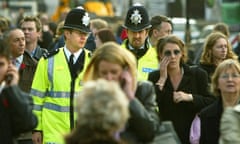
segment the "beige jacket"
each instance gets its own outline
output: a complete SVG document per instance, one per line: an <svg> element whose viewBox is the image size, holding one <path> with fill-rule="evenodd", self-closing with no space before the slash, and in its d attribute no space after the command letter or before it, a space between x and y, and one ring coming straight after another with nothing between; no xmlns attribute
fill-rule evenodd
<svg viewBox="0 0 240 144"><path fill-rule="evenodd" d="M240 104L236 105L238 106L226 108L222 116L220 130L220 136L219 143L222 144L240 144Z"/></svg>

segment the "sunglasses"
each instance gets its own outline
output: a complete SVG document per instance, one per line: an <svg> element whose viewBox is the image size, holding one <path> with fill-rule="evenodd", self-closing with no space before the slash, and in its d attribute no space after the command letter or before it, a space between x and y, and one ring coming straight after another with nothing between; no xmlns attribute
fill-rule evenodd
<svg viewBox="0 0 240 144"><path fill-rule="evenodd" d="M168 50L164 52L164 55L167 56L171 56L172 55L172 51ZM180 50L173 50L173 54L176 55L178 55L180 52Z"/></svg>

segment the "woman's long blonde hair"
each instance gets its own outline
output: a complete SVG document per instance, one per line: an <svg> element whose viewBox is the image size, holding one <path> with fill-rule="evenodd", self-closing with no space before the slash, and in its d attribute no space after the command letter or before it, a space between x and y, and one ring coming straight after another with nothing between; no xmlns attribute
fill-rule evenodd
<svg viewBox="0 0 240 144"><path fill-rule="evenodd" d="M137 82L137 70L136 59L132 53L126 49L123 48L118 44L114 42L107 42L102 45L102 46L95 50L89 64L88 65L84 73L83 80L85 82L91 80L96 80L100 78L99 73L99 63L104 60L105 61L117 64L119 64L123 69L128 68L128 69L130 72L134 81L132 88L135 90Z"/></svg>

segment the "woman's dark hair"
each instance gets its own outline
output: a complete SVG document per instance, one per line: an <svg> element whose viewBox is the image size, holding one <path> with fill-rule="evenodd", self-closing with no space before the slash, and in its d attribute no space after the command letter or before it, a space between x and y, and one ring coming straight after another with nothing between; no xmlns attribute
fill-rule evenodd
<svg viewBox="0 0 240 144"><path fill-rule="evenodd" d="M101 29L98 31L97 31L95 35L99 35L98 36L102 43L108 42L111 41L116 42L116 38L114 34L110 29L104 28L102 29Z"/></svg>

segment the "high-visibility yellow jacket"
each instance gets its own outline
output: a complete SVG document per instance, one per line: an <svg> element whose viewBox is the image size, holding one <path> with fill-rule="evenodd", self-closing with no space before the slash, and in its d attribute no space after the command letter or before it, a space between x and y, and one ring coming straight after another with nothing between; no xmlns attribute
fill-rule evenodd
<svg viewBox="0 0 240 144"><path fill-rule="evenodd" d="M148 76L149 73L159 68L158 64L159 65L158 63L157 56L155 48L154 48L149 44L145 44L148 46L148 50L147 51L142 57L138 59L137 63L138 67L137 79L140 80L147 80ZM124 40L121 46L124 48L127 48L127 40L128 39Z"/></svg>
<svg viewBox="0 0 240 144"><path fill-rule="evenodd" d="M33 97L34 107L34 112L38 118L38 125L36 129L43 132L43 143L60 144L64 143L63 141L63 137L66 133L70 132L70 106L71 76L67 61L64 53L63 48L60 48L58 53L50 57L45 59L43 58L39 61L32 84L31 95ZM85 54L85 62L83 70L78 76L75 81L74 88L74 96L80 91L81 87L81 82L84 70L90 59L89 56L89 52L86 50L84 50Z"/></svg>

